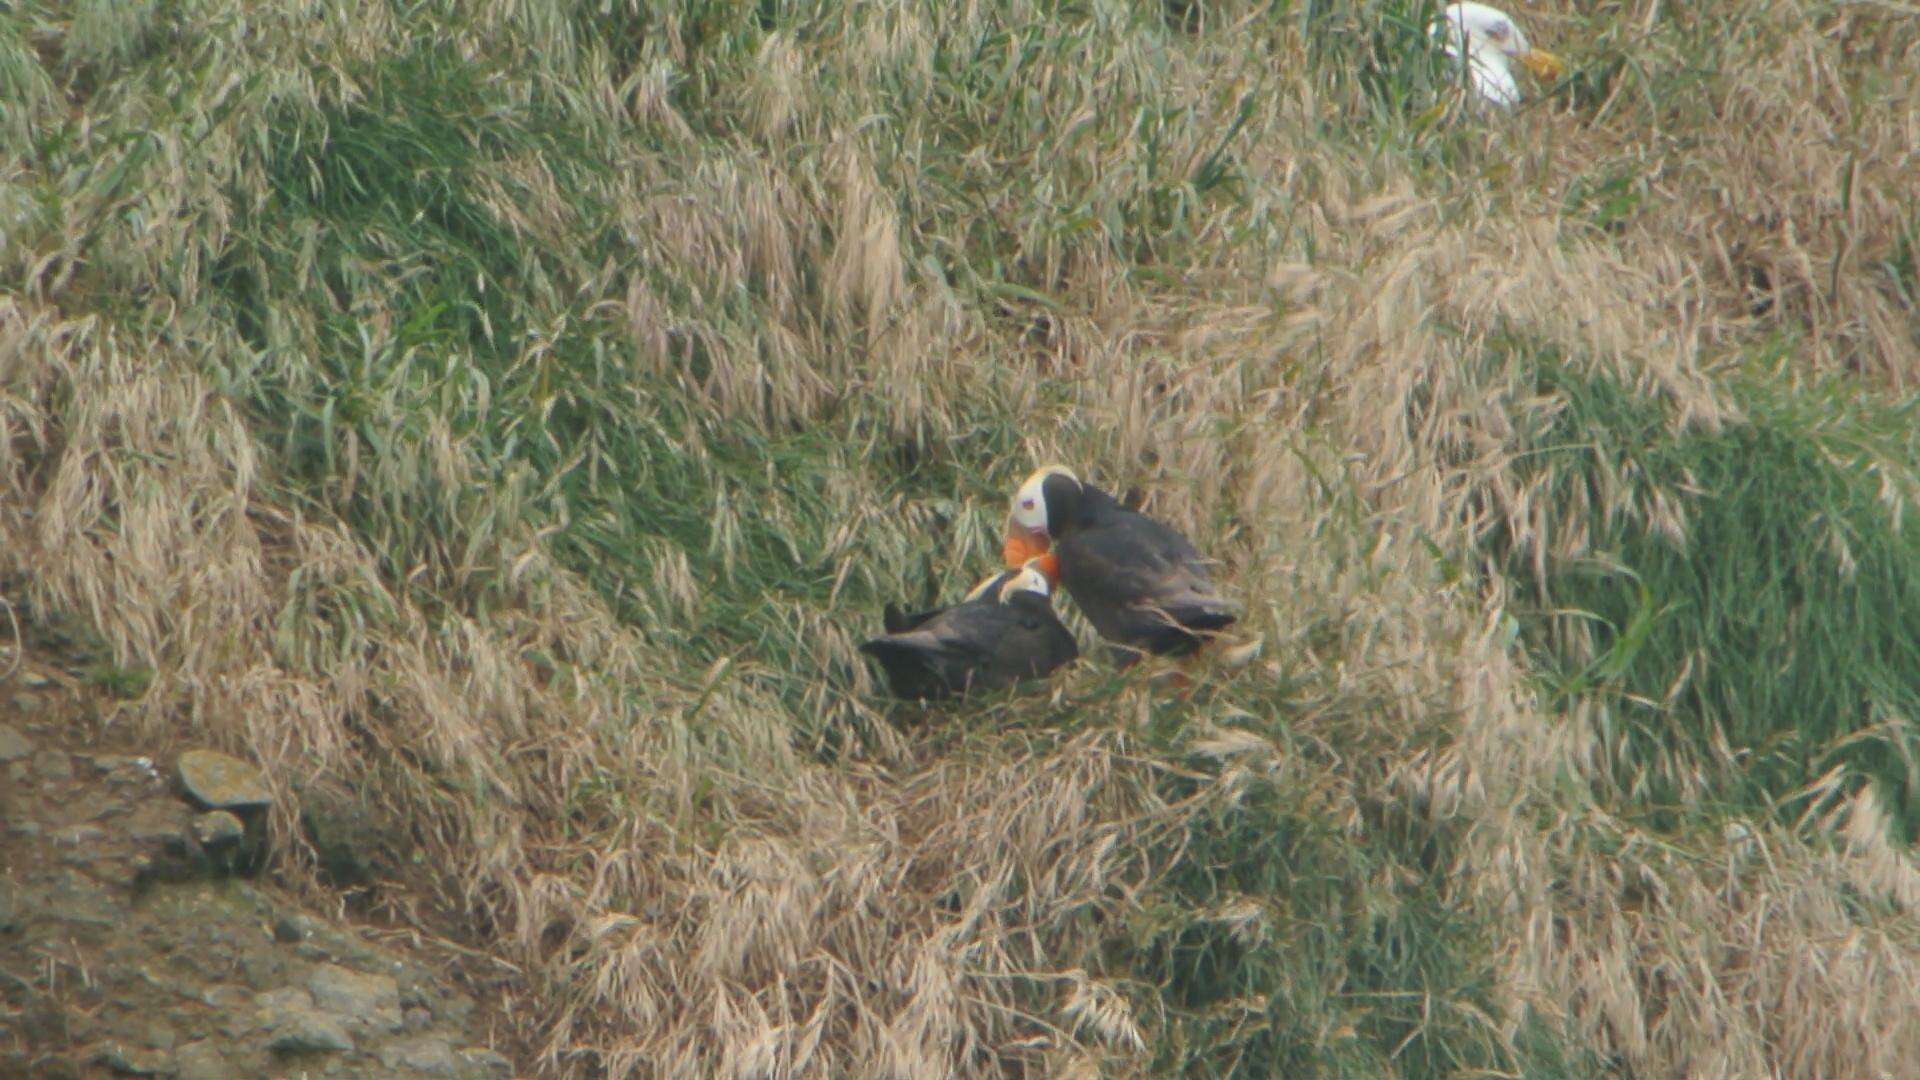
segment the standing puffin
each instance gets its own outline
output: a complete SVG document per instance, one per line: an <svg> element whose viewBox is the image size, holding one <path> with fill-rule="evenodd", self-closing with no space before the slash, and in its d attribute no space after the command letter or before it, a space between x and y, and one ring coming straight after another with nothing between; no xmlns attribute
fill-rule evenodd
<svg viewBox="0 0 1920 1080"><path fill-rule="evenodd" d="M1003 555L1009 565L1033 565L1064 586L1102 636L1115 643L1125 665L1145 654L1184 656L1196 651L1208 638L1237 621L1237 606L1222 597L1213 585L1204 559L1185 537L1163 523L1126 508L1107 493L1081 481L1063 466L1049 466L1032 474L1013 497Z"/></svg>
<svg viewBox="0 0 1920 1080"><path fill-rule="evenodd" d="M882 616L886 634L861 644L860 650L878 659L896 696L923 699L996 690L1027 679L1042 677L1079 656L1075 640L1051 609L1049 580L1038 567L1023 564L983 580L957 605L907 615L889 603Z"/></svg>

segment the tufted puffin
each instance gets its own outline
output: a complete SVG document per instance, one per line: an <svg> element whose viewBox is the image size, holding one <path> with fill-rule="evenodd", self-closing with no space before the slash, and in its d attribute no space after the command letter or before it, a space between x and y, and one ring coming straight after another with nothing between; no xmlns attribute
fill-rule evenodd
<svg viewBox="0 0 1920 1080"><path fill-rule="evenodd" d="M1034 566L1062 585L1103 637L1115 643L1125 665L1145 654L1186 656L1238 619L1238 606L1222 597L1213 585L1204 559L1185 537L1164 524L1121 505L1109 494L1080 480L1062 466L1049 466L1030 475L1013 497L1003 555L1009 565Z"/></svg>
<svg viewBox="0 0 1920 1080"><path fill-rule="evenodd" d="M973 691L988 692L1028 679L1042 677L1079 656L1076 641L1050 608L1050 582L1038 567L1022 565L983 580L957 605L909 614L889 604L882 615L886 635L864 642L859 648L879 661L895 694L903 698L928 699Z"/></svg>

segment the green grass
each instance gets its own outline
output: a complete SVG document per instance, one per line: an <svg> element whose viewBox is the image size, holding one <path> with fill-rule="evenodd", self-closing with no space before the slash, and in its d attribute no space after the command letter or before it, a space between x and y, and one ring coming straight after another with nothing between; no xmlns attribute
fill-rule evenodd
<svg viewBox="0 0 1920 1080"><path fill-rule="evenodd" d="M1516 589L1517 611L1546 666L1548 691L1563 703L1588 695L1604 701L1623 776L1611 801L1622 812L1644 813L1668 825L1756 809L1795 819L1819 808L1831 792L1809 805L1810 785L1834 767L1878 784L1906 842L1920 822L1910 718L1920 707L1920 538L1897 515L1911 493L1905 463L1914 460L1910 409L1891 409L1833 381L1794 386L1776 366L1757 365L1731 383L1742 417L1717 430L1673 430L1667 408L1610 377L1540 360L1534 389L1556 403L1552 414L1517 442L1515 473L1559 509L1555 528L1588 535L1580 556L1548 559L1544 579L1532 569L1532 554L1498 531L1486 541ZM1712 747L1723 739L1732 758L1718 762Z"/></svg>

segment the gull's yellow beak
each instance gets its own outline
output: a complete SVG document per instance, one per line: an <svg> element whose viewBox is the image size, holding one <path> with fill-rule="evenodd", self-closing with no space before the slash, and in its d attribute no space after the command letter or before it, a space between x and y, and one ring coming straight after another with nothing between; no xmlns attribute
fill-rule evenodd
<svg viewBox="0 0 1920 1080"><path fill-rule="evenodd" d="M1556 55L1541 49L1529 49L1517 56L1517 60L1536 78L1546 82L1556 81L1566 73L1566 64Z"/></svg>

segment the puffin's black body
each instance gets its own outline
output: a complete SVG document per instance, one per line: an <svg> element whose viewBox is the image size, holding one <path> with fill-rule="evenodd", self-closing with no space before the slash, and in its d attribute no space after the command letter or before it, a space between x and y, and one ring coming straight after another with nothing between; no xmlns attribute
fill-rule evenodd
<svg viewBox="0 0 1920 1080"><path fill-rule="evenodd" d="M1106 492L1061 473L1046 478L1041 488L1060 582L1103 637L1116 644L1124 662L1136 661L1142 653L1181 657L1197 650L1211 634L1232 625L1238 619L1238 607L1217 592L1202 556L1186 538L1169 526L1125 507Z"/></svg>
<svg viewBox="0 0 1920 1080"><path fill-rule="evenodd" d="M889 604L882 615L887 635L864 642L859 648L879 661L895 694L903 698L926 699L997 690L1027 679L1040 678L1078 657L1077 643L1054 614L1047 595L1019 589L1001 592L1018 572L1008 572L979 589L969 599L949 607L908 614Z"/></svg>

